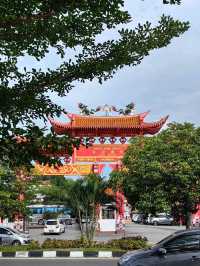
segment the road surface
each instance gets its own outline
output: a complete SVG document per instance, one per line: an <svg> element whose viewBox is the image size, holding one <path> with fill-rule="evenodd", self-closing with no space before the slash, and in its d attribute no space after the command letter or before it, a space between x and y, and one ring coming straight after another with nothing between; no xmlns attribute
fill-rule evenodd
<svg viewBox="0 0 200 266"><path fill-rule="evenodd" d="M102 259L0 259L0 265L3 266L117 266L117 260L115 259L106 259L108 260Z"/></svg>
<svg viewBox="0 0 200 266"><path fill-rule="evenodd" d="M143 225L131 223L131 224L126 225L125 232L120 234L110 233L106 233L98 234L95 236L95 240L98 241L107 241L111 239L116 239L124 237L139 235L146 236L150 243L156 243L158 242L165 237L173 233L178 230L184 229L184 227L174 226L159 226ZM43 235L43 230L41 229L34 229L30 230L30 232L32 239L39 241L41 244L45 239L49 238L56 239L80 239L80 231L77 224L71 226L67 226L66 231L64 234L58 235Z"/></svg>

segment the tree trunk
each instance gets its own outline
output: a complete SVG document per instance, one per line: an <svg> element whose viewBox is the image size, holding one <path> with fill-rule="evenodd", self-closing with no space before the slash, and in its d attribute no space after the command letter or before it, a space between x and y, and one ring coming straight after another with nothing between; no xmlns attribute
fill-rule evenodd
<svg viewBox="0 0 200 266"><path fill-rule="evenodd" d="M85 214L86 222L86 236L88 242L89 240L89 229L88 216L88 211L87 209Z"/></svg>
<svg viewBox="0 0 200 266"><path fill-rule="evenodd" d="M90 218L91 218L90 223L89 237L88 241L89 239L89 243L91 247L93 242L93 241L96 228L96 215L95 210L96 212L96 207L93 207L92 214ZM95 204L92 205L95 206Z"/></svg>
<svg viewBox="0 0 200 266"><path fill-rule="evenodd" d="M81 236L82 238L84 234L83 229L82 219L80 210L78 210L78 214L79 218L78 216L79 223L79 227L81 232Z"/></svg>
<svg viewBox="0 0 200 266"><path fill-rule="evenodd" d="M192 228L192 213L188 210L186 213L186 229L189 230Z"/></svg>

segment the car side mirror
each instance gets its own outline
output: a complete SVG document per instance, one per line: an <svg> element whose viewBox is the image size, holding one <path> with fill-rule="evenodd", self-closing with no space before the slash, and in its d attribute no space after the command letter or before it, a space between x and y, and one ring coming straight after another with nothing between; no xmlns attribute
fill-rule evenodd
<svg viewBox="0 0 200 266"><path fill-rule="evenodd" d="M167 250L164 248L159 248L157 251L157 252L159 255L163 255L163 256L167 254Z"/></svg>

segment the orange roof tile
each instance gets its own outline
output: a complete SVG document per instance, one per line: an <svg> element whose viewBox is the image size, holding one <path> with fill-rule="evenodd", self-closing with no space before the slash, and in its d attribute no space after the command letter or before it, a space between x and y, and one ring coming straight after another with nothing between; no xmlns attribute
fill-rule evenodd
<svg viewBox="0 0 200 266"><path fill-rule="evenodd" d="M140 117L138 116L125 116L111 117L107 116L102 117L82 116L74 116L72 119L72 123L70 123L73 128L131 128L137 126L138 126L141 124Z"/></svg>
<svg viewBox="0 0 200 266"><path fill-rule="evenodd" d="M79 137L110 136L116 136L129 137L138 135L155 134L160 130L165 123L168 118L168 116L165 117L156 122L148 123L150 122L144 122L144 119L148 112L140 114L133 116L90 116L85 116L72 114L68 115L70 122L60 122L53 119L49 119L56 133L61 135L64 134L69 134L75 137Z"/></svg>

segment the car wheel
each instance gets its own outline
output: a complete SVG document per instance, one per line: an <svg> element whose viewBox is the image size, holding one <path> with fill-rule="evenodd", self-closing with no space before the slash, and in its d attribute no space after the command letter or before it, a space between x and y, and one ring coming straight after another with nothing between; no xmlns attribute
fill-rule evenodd
<svg viewBox="0 0 200 266"><path fill-rule="evenodd" d="M13 246L17 246L21 245L21 242L19 240L15 240L15 242L14 240L12 244Z"/></svg>
<svg viewBox="0 0 200 266"><path fill-rule="evenodd" d="M154 226L157 226L158 224L157 220L156 222L155 220L153 223Z"/></svg>

